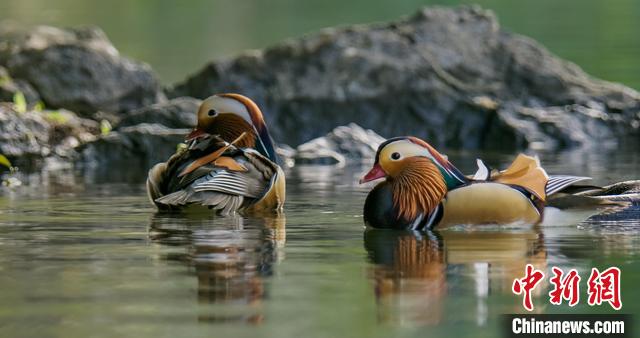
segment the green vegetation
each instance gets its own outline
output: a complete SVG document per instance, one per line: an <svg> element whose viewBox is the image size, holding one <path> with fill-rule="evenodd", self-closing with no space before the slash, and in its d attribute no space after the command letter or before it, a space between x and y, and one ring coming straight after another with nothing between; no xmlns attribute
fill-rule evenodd
<svg viewBox="0 0 640 338"><path fill-rule="evenodd" d="M33 107L33 110L39 112L44 110L45 108L45 106L43 102L42 101L38 101Z"/></svg>
<svg viewBox="0 0 640 338"><path fill-rule="evenodd" d="M4 166L10 169L14 167L12 165L8 158L1 154L0 155L0 166Z"/></svg>
<svg viewBox="0 0 640 338"><path fill-rule="evenodd" d="M8 168L10 172L10 176L4 179L0 179L0 185L8 187L16 187L21 185L22 183L19 179L12 175L17 172L17 168L13 166L7 157L1 154L0 155L0 167L6 167Z"/></svg>
<svg viewBox="0 0 640 338"><path fill-rule="evenodd" d="M26 113L28 108L26 99L23 93L19 91L17 91L13 96L13 109L17 112L21 114Z"/></svg>
<svg viewBox="0 0 640 338"><path fill-rule="evenodd" d="M58 124L64 124L68 122L69 118L69 117L61 112L61 111L56 110L54 111L49 111L44 113L44 117L51 122Z"/></svg>
<svg viewBox="0 0 640 338"><path fill-rule="evenodd" d="M103 120L100 121L100 130L102 135L104 136L108 135L111 131L112 130L112 126L109 121L103 119Z"/></svg>
<svg viewBox="0 0 640 338"><path fill-rule="evenodd" d="M29 110L37 112L43 112L44 118L51 122L60 124L64 124L70 120L68 116L57 110L49 111L44 112L46 107L44 102L40 101L36 102L32 107L29 107L26 98L22 92L18 91L13 95L13 109L20 114L26 113Z"/></svg>

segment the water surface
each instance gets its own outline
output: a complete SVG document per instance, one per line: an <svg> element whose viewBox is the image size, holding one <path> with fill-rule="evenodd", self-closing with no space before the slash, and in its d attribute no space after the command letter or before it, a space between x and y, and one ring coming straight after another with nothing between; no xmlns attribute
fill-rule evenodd
<svg viewBox="0 0 640 338"><path fill-rule="evenodd" d="M288 200L283 216L260 219L239 217L214 218L156 215L145 195L141 172L111 180L79 172L53 172L23 176L26 185L13 191L0 190L0 291L0 335L4 337L111 337L118 336L151 337L201 336L266 337L406 337L445 336L496 337L499 333L500 314L521 312L521 300L509 291L514 278L522 277L526 262L546 270L553 265L580 270L585 281L591 267L619 266L622 270L623 313L640 314L638 283L640 279L640 208L628 210L625 221L611 215L567 227L498 229L479 231L460 230L425 233L363 229L360 210L369 187L353 184L366 168L297 167L288 172ZM640 177L640 156L632 151L597 155L593 152L572 152L542 156L550 172L593 175L596 183ZM574 313L613 312L608 306L590 307L583 301L576 309L549 305L544 284L534 301L538 313ZM450 153L450 157L465 173L474 171L474 154ZM484 158L496 166L504 166L514 154L484 154Z"/></svg>

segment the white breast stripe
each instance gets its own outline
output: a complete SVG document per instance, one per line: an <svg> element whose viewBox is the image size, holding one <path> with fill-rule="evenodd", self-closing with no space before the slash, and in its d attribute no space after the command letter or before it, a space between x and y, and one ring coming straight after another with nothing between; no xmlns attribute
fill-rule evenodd
<svg viewBox="0 0 640 338"><path fill-rule="evenodd" d="M412 230L416 230L422 221L424 217L424 214L421 213L411 225L410 229Z"/></svg>
<svg viewBox="0 0 640 338"><path fill-rule="evenodd" d="M439 206L435 209L433 211L430 215L428 219L426 224L425 224L424 228L431 228L433 225L433 221L434 223L435 219L440 212L442 207L441 205L437 205Z"/></svg>

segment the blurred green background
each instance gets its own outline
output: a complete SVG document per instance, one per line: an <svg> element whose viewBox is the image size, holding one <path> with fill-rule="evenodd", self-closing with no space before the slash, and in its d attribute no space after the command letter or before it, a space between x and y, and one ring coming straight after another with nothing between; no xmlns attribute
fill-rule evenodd
<svg viewBox="0 0 640 338"><path fill-rule="evenodd" d="M426 5L456 5L464 3L477 3L496 12L503 26L509 30L533 37L557 54L578 64L591 74L604 79L623 83L640 90L640 1L634 0L517 0L487 0L465 1L443 0L405 0L383 1L359 0L348 1L340 0L123 0L98 1L77 0L0 0L0 21L23 25L48 24L60 26L96 25L104 29L117 48L125 55L150 63L165 83L173 83L200 69L207 61L236 54L245 49L262 48L286 38L299 36L330 26L394 20Z"/></svg>

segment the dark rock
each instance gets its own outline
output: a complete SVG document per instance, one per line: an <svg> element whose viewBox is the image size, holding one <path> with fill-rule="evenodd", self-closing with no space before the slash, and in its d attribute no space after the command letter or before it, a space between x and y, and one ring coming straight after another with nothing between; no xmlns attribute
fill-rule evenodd
<svg viewBox="0 0 640 338"><path fill-rule="evenodd" d="M371 130L366 130L353 123L348 124L350 125L337 127L325 136L314 139L297 147L295 157L296 164L333 164L344 165L350 162L357 162L372 161L375 157L378 145L384 141L385 139Z"/></svg>
<svg viewBox="0 0 640 338"><path fill-rule="evenodd" d="M74 156L73 149L82 144L93 141L101 132L99 123L93 120L78 117L75 113L61 109L54 111L47 111L39 112L50 125L49 144L54 145L58 155L67 158Z"/></svg>
<svg viewBox="0 0 640 338"><path fill-rule="evenodd" d="M70 29L66 30L51 27L41 26L26 32L15 31L5 32L0 37L0 64L6 68L13 79L25 81L35 89L47 107L68 109L89 117L98 111L121 113L160 101L164 97L159 82L149 66L120 56L118 52L99 28Z"/></svg>
<svg viewBox="0 0 640 338"><path fill-rule="evenodd" d="M170 96L189 96L204 98L215 92L239 92L252 98L262 107L275 140L295 145L324 134L336 126L354 122L366 128L372 128L386 136L413 135L424 138L438 147L465 148L486 148L510 150L531 146L561 147L615 142L620 135L630 135L637 140L640 133L640 93L626 87L592 78L575 65L558 58L531 39L501 30L492 12L475 7L445 8L425 8L411 17L396 22L325 30L317 34L285 42L265 50L246 54L233 59L214 62L170 91Z"/></svg>
<svg viewBox="0 0 640 338"><path fill-rule="evenodd" d="M9 158L14 163L21 161L24 163L36 159L41 159L51 154L51 148L49 144L49 135L51 127L40 113L33 112L19 113L12 109L9 105L4 104L0 106L0 153Z"/></svg>
<svg viewBox="0 0 640 338"><path fill-rule="evenodd" d="M33 104L39 101L39 96L37 92L27 82L20 80L16 80L10 77L6 69L0 66L0 102L12 102L15 94L19 92L23 94L25 98L27 103Z"/></svg>
<svg viewBox="0 0 640 338"><path fill-rule="evenodd" d="M15 165L29 168L36 166L46 165L48 159L56 158L68 162L76 155L74 149L77 145L93 140L99 131L98 122L81 118L70 112L62 110L58 111L30 111L22 113L17 112L8 104L0 104L0 153L9 158Z"/></svg>
<svg viewBox="0 0 640 338"><path fill-rule="evenodd" d="M146 170L156 163L166 161L177 149L178 144L182 142L189 129L173 129L157 124L144 124L125 127L101 137L94 141L78 147L80 155L78 164L83 167L122 170L116 168L127 168L127 170Z"/></svg>
<svg viewBox="0 0 640 338"><path fill-rule="evenodd" d="M169 101L155 104L132 111L123 118L118 125L118 128L135 125L142 123L155 123L163 125L170 128L193 128L196 124L196 113L202 101L200 100L188 97L182 97L173 99Z"/></svg>

